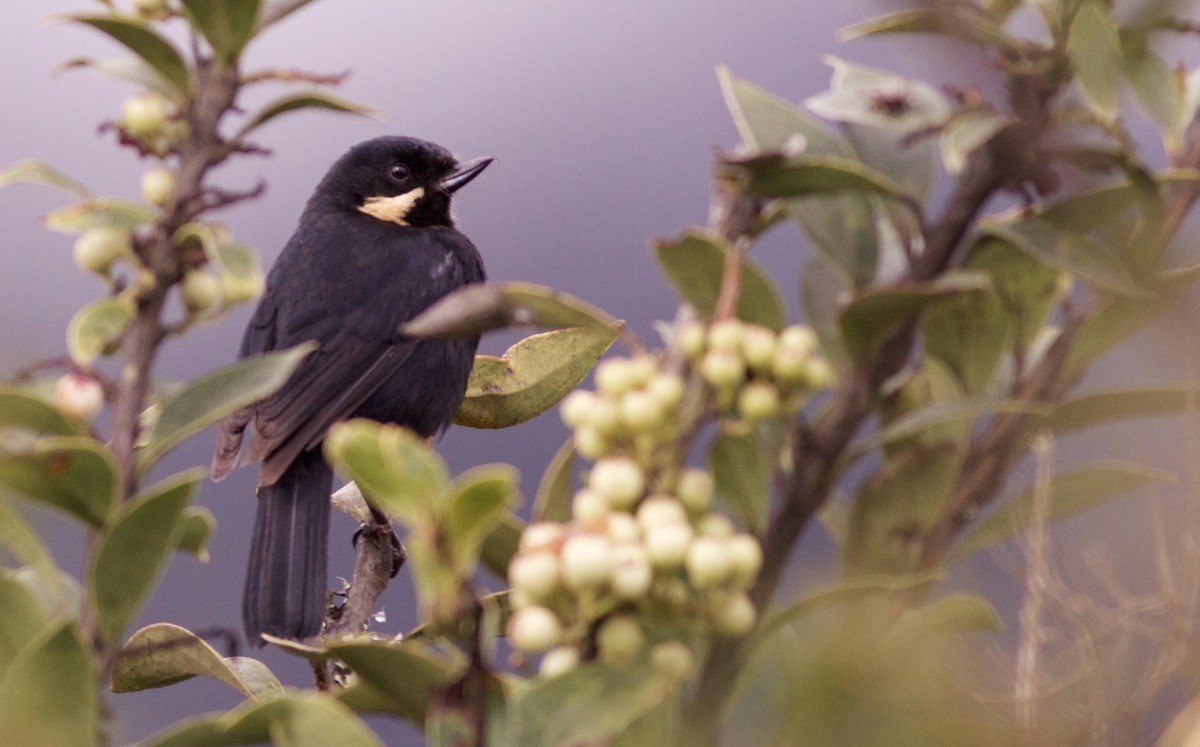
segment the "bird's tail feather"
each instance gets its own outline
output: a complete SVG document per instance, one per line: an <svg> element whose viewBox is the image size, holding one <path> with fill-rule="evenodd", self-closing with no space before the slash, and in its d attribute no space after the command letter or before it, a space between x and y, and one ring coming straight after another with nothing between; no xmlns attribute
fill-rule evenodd
<svg viewBox="0 0 1200 747"><path fill-rule="evenodd" d="M301 453L275 483L260 488L243 601L243 622L251 646L263 646L262 633L290 639L304 639L319 633L326 605L327 557L332 472L318 448Z"/></svg>

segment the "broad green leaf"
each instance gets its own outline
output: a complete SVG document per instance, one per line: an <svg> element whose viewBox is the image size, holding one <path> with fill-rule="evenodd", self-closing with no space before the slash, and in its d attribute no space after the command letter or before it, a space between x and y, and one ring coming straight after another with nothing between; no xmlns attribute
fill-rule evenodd
<svg viewBox="0 0 1200 747"><path fill-rule="evenodd" d="M22 571L33 574L36 584L36 589L48 598L48 608L56 612L66 605L67 599L66 591L61 581L60 572L52 556L38 535L15 508L11 506L5 496L0 495L0 548L24 567Z"/></svg>
<svg viewBox="0 0 1200 747"><path fill-rule="evenodd" d="M271 743L288 747L384 747L378 737L346 707L334 699L318 693L293 693L264 701L251 701L228 712L205 715L183 721L171 726L142 743L139 747L229 747L240 745Z"/></svg>
<svg viewBox="0 0 1200 747"><path fill-rule="evenodd" d="M1106 462L1055 475L1051 485L1051 502L1047 520L1053 521L1072 516L1144 486L1175 481L1170 474L1141 465L1117 462ZM1025 531L1033 514L1034 490L1029 489L1010 498L973 527L952 549L947 564L953 564L996 543Z"/></svg>
<svg viewBox="0 0 1200 747"><path fill-rule="evenodd" d="M371 704L366 710L372 711L383 709L419 724L423 724L431 699L437 690L447 685L461 675L464 662L444 658L419 645L396 642L375 642L371 643L348 643L330 646L328 652L341 660L355 672L357 679L351 686L338 694L338 699L355 709Z"/></svg>
<svg viewBox="0 0 1200 747"><path fill-rule="evenodd" d="M1048 415L1055 411L1050 406L1021 400L958 399L931 405L910 411L892 420L879 430L851 445L847 451L851 458L875 448L891 446L920 435L931 429L938 429L948 425L958 427L969 425L979 418L1002 413L1015 413L1035 415Z"/></svg>
<svg viewBox="0 0 1200 747"><path fill-rule="evenodd" d="M167 686L197 676L205 676L225 683L249 699L266 699L282 695L285 691L276 677L259 661L243 657L224 658L205 641L187 629L167 623L157 623L136 631L118 652L111 677L111 688L116 693L132 692Z"/></svg>
<svg viewBox="0 0 1200 747"><path fill-rule="evenodd" d="M912 205L916 205L916 199L888 176L853 159L820 155L801 155L787 158L768 156L737 162L738 166L745 169L749 175L746 190L750 193L769 198L796 198L817 196L847 191L877 195Z"/></svg>
<svg viewBox="0 0 1200 747"><path fill-rule="evenodd" d="M39 636L25 645L10 665L0 687L0 744L57 747L93 745L97 734L98 712L93 659L84 645L73 621L68 619L43 630Z"/></svg>
<svg viewBox="0 0 1200 747"><path fill-rule="evenodd" d="M520 695L509 707L511 734L507 743L524 747L557 747L563 745L605 744L620 734L637 719L657 706L672 689L645 665L619 669L592 662L554 679L541 681Z"/></svg>
<svg viewBox="0 0 1200 747"><path fill-rule="evenodd" d="M907 610L902 614L883 639L882 644L901 652L918 644L927 637L958 633L985 632L998 632L1002 627L1001 619L992 604L983 598L972 594L953 593L919 608Z"/></svg>
<svg viewBox="0 0 1200 747"><path fill-rule="evenodd" d="M67 17L71 20L90 26L108 35L131 50L162 75L172 86L177 95L185 95L190 87L190 75L183 58L173 45L155 32L146 24L113 16L98 16L77 15Z"/></svg>
<svg viewBox="0 0 1200 747"><path fill-rule="evenodd" d="M227 240L217 242L208 251L208 257L215 267L219 268L223 299L228 305L254 299L261 295L264 285L264 276L258 254L247 246L237 242Z"/></svg>
<svg viewBox="0 0 1200 747"><path fill-rule="evenodd" d="M1018 51L1018 42L1007 34L1003 26L977 11L975 7L948 4L924 8L898 11L886 14L843 28L838 35L843 41L874 35L896 33L932 33L958 37L974 44L1006 51ZM1009 2L1010 7L1019 3Z"/></svg>
<svg viewBox="0 0 1200 747"><path fill-rule="evenodd" d="M444 462L428 448L424 441L407 429L393 425L384 425L365 419L355 419L333 426L324 443L325 455L332 463L351 477L373 505L411 525L428 515L442 509L442 494L450 480Z"/></svg>
<svg viewBox="0 0 1200 747"><path fill-rule="evenodd" d="M898 375L890 384L893 390L879 402L880 429L888 435L879 442L886 456L890 457L902 453L911 447L935 447L942 444L965 446L972 426L970 417L944 417L945 412L959 409L966 398L963 389L952 371L933 357L927 357L909 373Z"/></svg>
<svg viewBox="0 0 1200 747"><path fill-rule="evenodd" d="M1187 383L1177 383L1130 389L1092 392L1057 405L1038 426L1059 435L1076 432L1113 421L1152 417L1162 417L1194 415L1200 407L1200 387Z"/></svg>
<svg viewBox="0 0 1200 747"><path fill-rule="evenodd" d="M1175 306L1191 283L1192 272L1156 285L1152 296L1148 298L1113 298L1086 319L1076 335L1065 365L1063 376L1068 378L1077 374L1093 361L1099 358L1128 337Z"/></svg>
<svg viewBox="0 0 1200 747"><path fill-rule="evenodd" d="M987 143L997 134L1016 121L1012 116L1004 115L989 109L969 109L956 114L947 122L938 139L942 161L947 172L952 175L960 174L970 154Z"/></svg>
<svg viewBox="0 0 1200 747"><path fill-rule="evenodd" d="M135 308L130 300L120 297L99 299L88 304L79 310L70 321L67 328L67 348L73 359L80 364L86 366L108 351L117 342L134 318Z"/></svg>
<svg viewBox="0 0 1200 747"><path fill-rule="evenodd" d="M963 294L939 304L927 312L922 326L926 352L948 366L956 375L967 393L976 395L987 392L1003 356L1012 354L1017 322L1007 313L1000 295L993 288L975 293Z"/></svg>
<svg viewBox="0 0 1200 747"><path fill-rule="evenodd" d="M49 623L49 617L39 600L26 586L7 571L0 570L0 608L5 612L0 617L0 682L2 682L9 666L21 650L41 633Z"/></svg>
<svg viewBox="0 0 1200 747"><path fill-rule="evenodd" d="M200 469L193 469L169 478L142 491L122 507L108 532L100 536L93 550L89 570L89 584L92 590L99 632L108 640L115 640L136 615L165 564L168 554L178 542L178 521L204 474Z"/></svg>
<svg viewBox="0 0 1200 747"><path fill-rule="evenodd" d="M1055 301L1062 295L1061 273L1045 266L1007 243L993 237L982 237L971 246L964 261L965 269L987 272L991 280L992 290L1000 302L1000 306L1012 325L1013 339L1006 352L1026 353L1042 330ZM962 341L972 349L961 370L970 390L978 381L974 376L982 376L981 371L987 368L988 351L984 347L995 339L989 335L985 340ZM950 358L948 351L942 349L943 357Z"/></svg>
<svg viewBox="0 0 1200 747"><path fill-rule="evenodd" d="M259 30L264 29L280 21L309 4L314 0L277 0L265 6L259 18Z"/></svg>
<svg viewBox="0 0 1200 747"><path fill-rule="evenodd" d="M0 189L17 184L33 184L53 188L82 199L87 199L91 197L90 191L80 183L46 164L36 160L24 160L12 164L0 171Z"/></svg>
<svg viewBox="0 0 1200 747"><path fill-rule="evenodd" d="M957 271L947 273L931 282L903 282L884 287L864 289L841 313L839 323L844 346L848 354L857 361L868 360L883 343L905 325L910 323L915 314L941 301L958 295L987 289L990 285L987 276L979 272Z"/></svg>
<svg viewBox="0 0 1200 747"><path fill-rule="evenodd" d="M498 578L503 580L507 578L507 569L512 557L516 554L525 524L523 520L510 513L486 536L481 550L480 563Z"/></svg>
<svg viewBox="0 0 1200 747"><path fill-rule="evenodd" d="M47 229L63 233L74 234L97 228L133 228L153 222L157 216L156 209L149 205L116 198L98 197L50 212L43 217L44 224Z"/></svg>
<svg viewBox="0 0 1200 747"><path fill-rule="evenodd" d="M1178 149L1183 133L1182 113L1185 93L1184 80L1172 70L1160 56L1146 46L1145 34L1130 38L1124 45L1123 73L1140 104L1159 127L1169 151L1173 152Z"/></svg>
<svg viewBox="0 0 1200 747"><path fill-rule="evenodd" d="M65 416L57 409L43 400L20 389L0 386L0 426L21 429L32 433L68 436L86 436L86 427L78 421Z"/></svg>
<svg viewBox="0 0 1200 747"><path fill-rule="evenodd" d="M544 286L522 283L511 283L494 285L481 283L462 287L442 298L413 319L401 326L401 333L412 336L452 339L470 339L489 331L517 326L538 326L558 328L579 327L621 331L623 324L598 308L571 296Z"/></svg>
<svg viewBox="0 0 1200 747"><path fill-rule="evenodd" d="M531 521L548 521L567 522L571 517L571 502L575 488L575 472L576 456L573 439L568 438L552 458L541 478L535 498L531 515Z"/></svg>
<svg viewBox="0 0 1200 747"><path fill-rule="evenodd" d="M809 615L849 602L876 595L893 595L902 594L936 582L942 575L941 570L909 576L881 575L858 575L845 578L827 587L811 593L785 605L768 611L754 633L756 641L765 639L781 627L797 621Z"/></svg>
<svg viewBox="0 0 1200 747"><path fill-rule="evenodd" d="M181 0L194 26L200 30L220 59L228 63L235 62L256 29L257 17L260 4L259 0Z"/></svg>
<svg viewBox="0 0 1200 747"><path fill-rule="evenodd" d="M321 91L314 90L289 93L274 100L255 113L243 125L238 132L237 139L241 139L277 117L297 110L314 108L366 116L377 116L377 112L370 108ZM198 3L203 3L207 0L193 0Z"/></svg>
<svg viewBox="0 0 1200 747"><path fill-rule="evenodd" d="M714 477L717 494L725 501L736 517L752 530L761 529L765 520L770 493L772 475L770 463L762 446L753 435L740 436L722 435L711 443L708 450L708 461Z"/></svg>
<svg viewBox="0 0 1200 747"><path fill-rule="evenodd" d="M207 373L185 385L183 389L164 402L156 427L139 453L138 461L139 473L144 474L167 452L192 435L244 407L264 399L285 383L302 359L316 348L316 343L306 343L292 348L245 359Z"/></svg>
<svg viewBox="0 0 1200 747"><path fill-rule="evenodd" d="M455 423L469 427L487 429L505 428L525 422L553 407L583 379L603 353L611 346L618 333L616 328L574 327L535 334L520 341L508 349L502 357L477 355L467 386L466 397L455 418Z"/></svg>
<svg viewBox="0 0 1200 747"><path fill-rule="evenodd" d="M717 303L728 254L732 251L725 242L713 234L702 231L689 231L676 241L657 241L653 248L658 263L678 294L695 308L700 315L707 319L711 318ZM744 256L741 260L741 284L736 313L739 319L779 331L786 323L785 312L777 291L769 276Z"/></svg>
<svg viewBox="0 0 1200 747"><path fill-rule="evenodd" d="M458 563L458 571L464 575L471 575L486 539L504 520L516 496L519 476L515 468L509 465L497 464L474 468L456 477L451 487L452 494L445 529L445 540L450 554Z"/></svg>
<svg viewBox="0 0 1200 747"><path fill-rule="evenodd" d="M99 60L88 57L75 57L55 67L50 74L56 75L62 72L82 69L91 70L121 81L132 83L140 88L149 90L169 99L176 95L173 84L165 79L163 75L140 58L124 56L118 58Z"/></svg>
<svg viewBox="0 0 1200 747"><path fill-rule="evenodd" d="M0 453L0 488L46 504L63 511L92 526L99 526L105 522L120 492L118 473L110 451L96 440L86 437L62 436L39 439L26 451L19 453Z"/></svg>
<svg viewBox="0 0 1200 747"><path fill-rule="evenodd" d="M216 521L214 515L206 507L192 506L185 509L182 513L178 524L177 549L194 556L201 562L208 562L209 558L207 547L210 539L216 528Z"/></svg>
<svg viewBox="0 0 1200 747"><path fill-rule="evenodd" d="M1109 10L1098 0L1086 0L1078 9L1071 24L1067 40L1066 50L1082 94L1092 111L1103 121L1112 123L1116 118L1123 57L1118 27Z"/></svg>
<svg viewBox="0 0 1200 747"><path fill-rule="evenodd" d="M1032 218L1012 223L991 222L984 227L985 232L1010 244L1031 258L1049 267L1069 273L1098 290L1129 297L1145 297L1148 291L1137 283L1127 269L1108 247L1083 234L1060 228L1044 218Z"/></svg>
<svg viewBox="0 0 1200 747"><path fill-rule="evenodd" d="M847 279L835 266L832 260L824 254L813 252L806 258L801 272L799 293L805 322L815 331L820 341L823 354L835 365L843 361L845 354L839 323L842 301L849 293Z"/></svg>
<svg viewBox="0 0 1200 747"><path fill-rule="evenodd" d="M608 329L620 326L620 322L599 308L563 292L531 283L509 282L498 286L505 297L522 311L530 324L549 327L591 327Z"/></svg>

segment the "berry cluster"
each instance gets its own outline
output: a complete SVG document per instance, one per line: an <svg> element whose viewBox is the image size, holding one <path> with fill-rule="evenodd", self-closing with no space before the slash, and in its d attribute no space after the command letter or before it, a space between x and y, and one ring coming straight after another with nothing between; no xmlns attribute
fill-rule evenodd
<svg viewBox="0 0 1200 747"><path fill-rule="evenodd" d="M685 679L693 668L692 650L678 639L683 629L720 636L740 636L752 629L758 615L747 593L762 565L761 547L753 535L738 530L727 516L714 510L714 477L708 470L681 465L687 450L685 435L696 431L704 417L753 424L797 410L815 389L834 379L828 363L816 354L816 338L808 327L792 326L780 333L734 320L707 326L699 324L686 327L679 342L690 367L685 374L663 371L654 356L606 359L595 370L596 391L577 390L563 400L560 411L578 454L594 461L583 487L573 495L569 523L539 522L527 527L508 569L513 610L508 629L511 644L523 654L542 654L540 673L549 677L570 670L582 659L594 658L621 667L645 658L671 678Z"/></svg>

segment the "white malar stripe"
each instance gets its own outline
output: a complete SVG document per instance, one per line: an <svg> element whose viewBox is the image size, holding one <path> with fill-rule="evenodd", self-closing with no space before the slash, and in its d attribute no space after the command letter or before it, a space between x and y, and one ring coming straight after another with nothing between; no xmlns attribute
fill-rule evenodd
<svg viewBox="0 0 1200 747"><path fill-rule="evenodd" d="M425 189L420 187L399 195L388 197L370 197L359 207L360 211L377 219L398 224L402 226L407 226L407 216L416 202L425 196Z"/></svg>

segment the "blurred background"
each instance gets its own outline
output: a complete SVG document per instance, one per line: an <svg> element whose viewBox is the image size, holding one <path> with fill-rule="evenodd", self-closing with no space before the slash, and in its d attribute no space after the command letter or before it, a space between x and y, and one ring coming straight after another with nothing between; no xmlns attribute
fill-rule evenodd
<svg viewBox="0 0 1200 747"><path fill-rule="evenodd" d="M246 68L297 68L316 73L350 73L339 94L378 109L380 120L317 112L284 118L262 130L258 140L272 155L239 159L216 173L218 183L236 190L266 179L266 196L218 216L235 235L259 250L267 267L289 237L306 199L325 169L352 144L382 134L411 134L443 144L464 159L489 154L498 160L455 202L459 225L482 250L492 279L540 282L579 296L622 318L646 341L657 342L652 322L673 317L674 303L648 252L648 241L706 221L712 154L739 141L713 74L718 64L794 102L825 89L830 73L821 56L832 54L934 82L994 90L997 77L985 56L926 36L840 44L837 29L894 7L878 0L754 0L740 3L712 0L614 0L604 3L347 0L324 0L296 14L252 44ZM136 198L139 173L150 167L96 129L116 116L132 87L82 71L51 75L53 67L74 56L115 57L123 51L99 34L52 21L55 14L99 10L84 0L7 4L0 30L5 99L0 166L28 157L44 160L101 193ZM48 190L21 186L0 192L3 259L0 289L0 379L35 360L63 354L65 325L77 308L104 292L98 280L74 268L70 237L42 230L38 217L66 201ZM240 594L253 505L254 470L248 468L219 485L204 484L200 500L219 520L208 565L177 556L139 623L170 621L197 631L240 631ZM1081 585L1096 584L1097 566L1134 588L1155 582L1152 529L1145 495L1120 501L1055 528L1054 544L1063 563L1080 570ZM527 496L566 433L553 412L502 434L453 428L437 446L454 471L496 460L518 465ZM1087 386L1195 378L1195 319L1185 310L1151 329L1100 366ZM1060 445L1057 463L1065 468L1103 455L1153 463L1183 473L1197 453L1185 423L1165 419L1118 432L1111 429ZM195 680L163 690L110 697L119 744L140 739L184 716L235 706L238 694L213 681ZM248 307L166 346L157 371L163 377L183 380L233 360ZM963 565L946 586L981 588L999 608L1011 634L1022 590L1020 554L1010 548ZM754 255L772 272L796 319L795 291L805 243L793 228L773 231ZM832 545L815 528L806 537L790 589L830 579L835 559ZM82 572L83 544L66 524L38 511L35 517L54 534L59 561L71 572ZM402 579L386 593L387 630L405 630L413 620L411 588ZM206 436L191 441L168 458L163 471L208 463L212 441ZM307 664L274 651L261 654L288 685L309 685ZM347 519L334 526L332 574L350 573L352 527ZM371 721L389 744L420 744L418 732L389 721ZM482 350L498 355L516 338L486 338ZM1170 516L1187 486L1158 495ZM1182 47L1166 59L1196 65L1200 53ZM246 96L246 108L279 92L265 87Z"/></svg>

